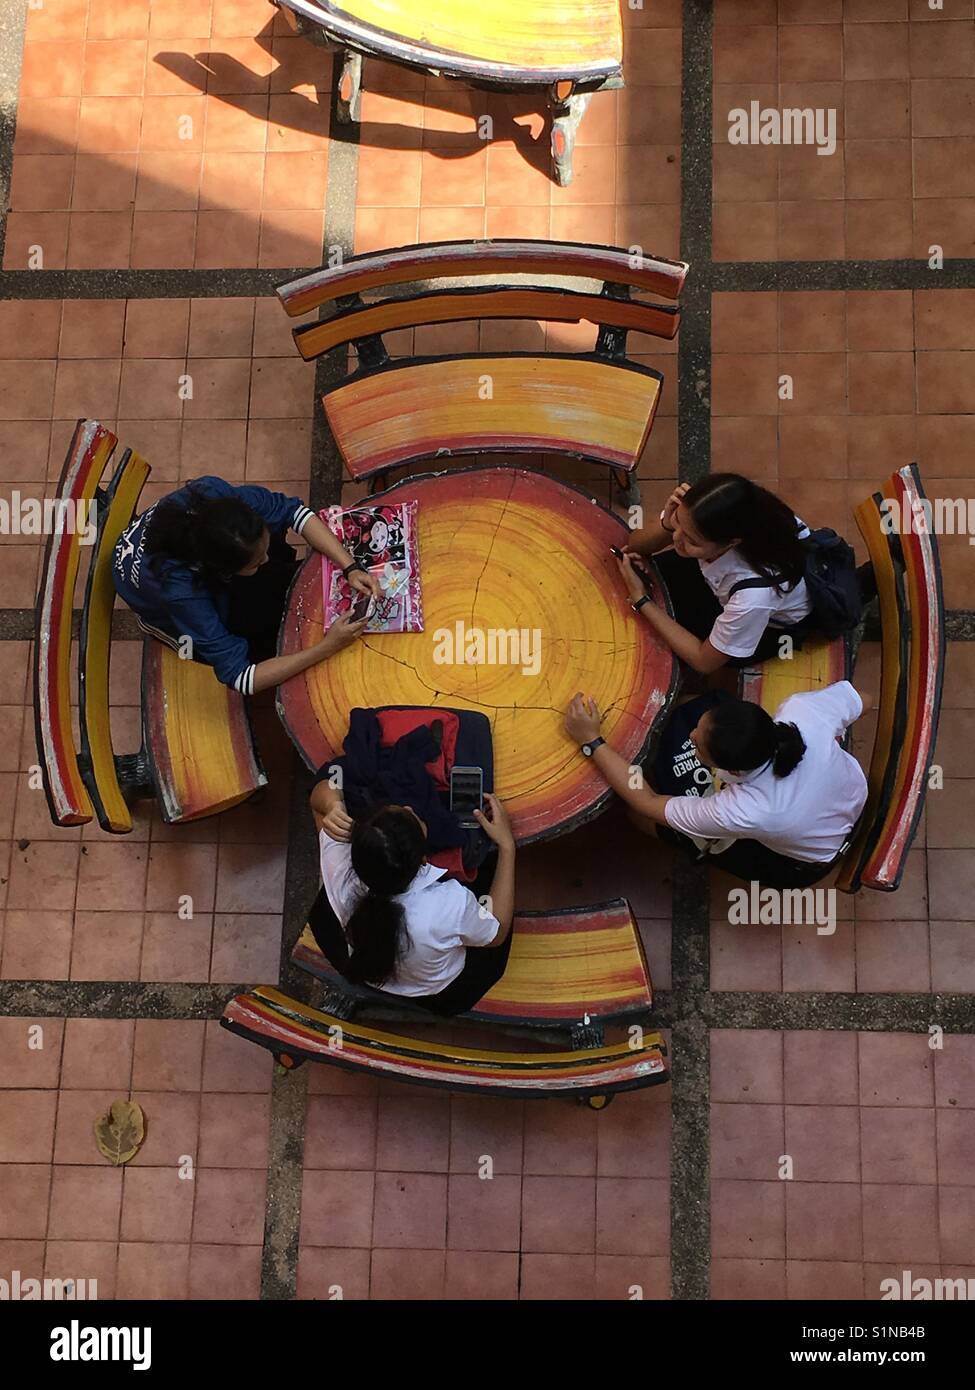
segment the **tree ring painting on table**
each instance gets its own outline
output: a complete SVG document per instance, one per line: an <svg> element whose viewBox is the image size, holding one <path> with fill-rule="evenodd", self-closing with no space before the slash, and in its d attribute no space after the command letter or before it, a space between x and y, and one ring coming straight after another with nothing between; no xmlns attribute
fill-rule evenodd
<svg viewBox="0 0 975 1390"><path fill-rule="evenodd" d="M604 715L602 732L609 744L635 765L645 756L654 730L668 709L677 683L677 663L668 647L628 604L610 547L623 545L628 531L622 519L579 488L522 467L476 466L408 478L368 501L418 501L419 558L425 628L422 633L369 635L278 688L278 713L307 764L314 769L341 751L351 708L396 705L440 705L481 710L492 722L496 792L509 809L518 843L547 839L570 830L597 815L612 797L603 778L562 729L566 707L577 690L594 697ZM321 558L313 553L295 578L279 641L279 653L288 654L318 642L322 634Z"/></svg>

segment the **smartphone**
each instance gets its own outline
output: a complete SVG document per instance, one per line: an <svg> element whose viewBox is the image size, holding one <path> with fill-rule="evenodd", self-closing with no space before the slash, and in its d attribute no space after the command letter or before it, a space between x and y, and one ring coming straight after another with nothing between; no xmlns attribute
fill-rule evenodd
<svg viewBox="0 0 975 1390"><path fill-rule="evenodd" d="M470 767L454 766L450 775L450 809L457 817L462 828L473 828L478 824L473 815L474 810L483 810L483 770L478 767Z"/></svg>
<svg viewBox="0 0 975 1390"><path fill-rule="evenodd" d="M624 558L624 553L621 548L611 545L610 550L613 556L618 560L622 561Z"/></svg>
<svg viewBox="0 0 975 1390"><path fill-rule="evenodd" d="M357 593L355 595L351 611L351 620L357 622L370 615L372 602L372 595L368 593Z"/></svg>

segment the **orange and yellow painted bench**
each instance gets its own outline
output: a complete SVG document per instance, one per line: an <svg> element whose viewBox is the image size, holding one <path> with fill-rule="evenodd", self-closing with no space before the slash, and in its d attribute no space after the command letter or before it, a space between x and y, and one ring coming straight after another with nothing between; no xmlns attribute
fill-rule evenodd
<svg viewBox="0 0 975 1390"><path fill-rule="evenodd" d="M676 303L688 269L686 264L609 247L540 241L490 240L414 246L354 257L277 287L285 311L294 318L336 303L335 312L292 330L297 346L306 361L353 343L358 353L357 369L324 392L322 406L351 478L378 481L390 471L426 459L508 452L579 458L607 465L635 501L631 480L654 423L664 381L660 371L626 357L627 334L637 332L671 341L678 331L680 316ZM430 324L490 319L588 323L596 330L594 350L575 353L469 353L443 356L390 358L382 334ZM583 287L497 284L497 277L513 274L582 279ZM367 302L362 295L419 281L423 288ZM429 290L430 280L460 277L489 282ZM668 304L633 295L661 296Z"/></svg>
<svg viewBox="0 0 975 1390"><path fill-rule="evenodd" d="M881 684L877 727L868 776L868 800L837 885L850 893L863 886L888 891L898 888L924 806L939 721L945 660L945 617L937 537L924 520L925 495L916 463L896 471L881 489L856 508L856 519L873 564L877 584L881 626ZM906 528L892 528L889 517L912 518Z"/></svg>
<svg viewBox="0 0 975 1390"><path fill-rule="evenodd" d="M888 518L924 515L925 496L916 463L895 472L879 491L856 507L856 520L875 571L881 622L881 686L877 727L868 776L868 799L841 865L836 887L851 894L864 887L891 892L899 886L923 808L938 726L945 656L945 621L937 539L928 526L912 523L905 532ZM774 659L742 674L739 693L772 713L790 694L816 689L849 675L849 658L844 638L829 642L809 642L789 660Z"/></svg>
<svg viewBox="0 0 975 1390"><path fill-rule="evenodd" d="M525 1099L542 1099L563 1096L587 1101L595 1110L603 1107L614 1093L663 1083L669 1079L664 1041L658 1033L641 1031L624 1042L566 1051L511 1052L468 1048L444 1041L432 1043L320 1011L291 998L268 986L259 986L230 1000L221 1019L221 1026L269 1050L283 1066L291 1068L312 1060L387 1079L455 1091Z"/></svg>
<svg viewBox="0 0 975 1390"><path fill-rule="evenodd" d="M150 466L141 456L127 449L108 482L101 482L119 440L96 420L81 420L76 426L59 482L58 498L74 507L94 505L97 524L81 614L78 669L79 739L75 740L72 718L70 668L74 600L81 558L82 532L78 525L57 527L48 538L37 605L34 653L35 729L43 783L52 819L59 826L80 825L96 817L103 830L120 834L132 831L131 800L155 793L165 821L176 822L213 814L244 799L267 780L255 754L244 698L220 685L211 669L180 658L151 636L144 643L142 676L143 744L138 753L116 754L112 740L109 695L112 620L115 598L111 569L116 541L133 516Z"/></svg>
<svg viewBox="0 0 975 1390"><path fill-rule="evenodd" d="M551 147L558 182L566 186L572 179L572 153L576 131L593 92L622 86L622 20L619 0L495 0L489 5L463 4L450 0L344 0L340 6L331 0L274 0L296 31L325 46L337 49L343 62L338 85L338 118L346 122L358 121L363 56L373 56L487 88L545 91L553 116Z"/></svg>
<svg viewBox="0 0 975 1390"><path fill-rule="evenodd" d="M515 916L509 961L503 976L465 1017L475 1022L522 1025L527 1027L598 1028L605 1022L648 1017L653 1005L652 982L633 910L622 897L598 905L566 908L555 911L522 911ZM292 953L291 961L363 1007L394 1002L390 996L349 984L330 964L307 925Z"/></svg>

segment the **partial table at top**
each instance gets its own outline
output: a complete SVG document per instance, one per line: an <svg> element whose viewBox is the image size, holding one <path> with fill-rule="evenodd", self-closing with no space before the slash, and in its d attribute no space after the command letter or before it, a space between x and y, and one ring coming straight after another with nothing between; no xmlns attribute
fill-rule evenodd
<svg viewBox="0 0 975 1390"><path fill-rule="evenodd" d="M393 705L442 706L482 710L492 722L496 793L508 807L519 844L554 837L598 815L612 795L603 778L563 730L564 711L576 690L594 696L604 715L602 733L612 747L634 764L644 756L654 724L668 707L676 682L677 664L669 648L627 604L610 546L624 544L628 530L621 519L577 488L522 468L478 466L409 478L361 504L416 500L424 632L367 636L279 687L277 710L307 764L314 769L341 751L351 708ZM534 677L515 665L439 665L434 658L437 629L455 631L458 620L468 629L538 629L541 667ZM312 553L295 580L281 634L279 653L290 654L321 639L323 606L320 556Z"/></svg>

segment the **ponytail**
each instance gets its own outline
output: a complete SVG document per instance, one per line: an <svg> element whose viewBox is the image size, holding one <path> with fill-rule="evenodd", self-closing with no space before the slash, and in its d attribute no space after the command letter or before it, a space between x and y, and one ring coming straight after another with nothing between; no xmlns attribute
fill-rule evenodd
<svg viewBox="0 0 975 1390"><path fill-rule="evenodd" d="M349 962L345 974L354 983L381 986L394 975L397 963L410 941L403 906L393 899L407 890L422 865L426 847L424 832L417 818L403 808L385 806L355 824L351 839L352 868L367 890L344 926L349 948Z"/></svg>
<svg viewBox="0 0 975 1390"><path fill-rule="evenodd" d="M732 473L716 473L692 486L683 497L683 504L691 513L696 528L706 539L719 544L735 543L735 547L756 574L774 583L779 593L794 588L805 573L805 551L798 537L798 526L793 512L779 497L745 477Z"/></svg>
<svg viewBox="0 0 975 1390"><path fill-rule="evenodd" d="M787 777L798 765L807 749L799 729L794 723L777 723L759 704L728 697L710 711L706 735L707 751L715 766L737 772L750 771L770 764L776 777Z"/></svg>
<svg viewBox="0 0 975 1390"><path fill-rule="evenodd" d="M179 501L171 494L156 505L146 529L146 551L182 561L210 586L226 581L252 563L255 550L265 531L265 523L258 513L237 497L208 497L193 484L188 484Z"/></svg>
<svg viewBox="0 0 975 1390"><path fill-rule="evenodd" d="M799 729L794 723L774 722L775 750L772 757L773 772L778 777L786 777L792 772L802 759L807 749Z"/></svg>

